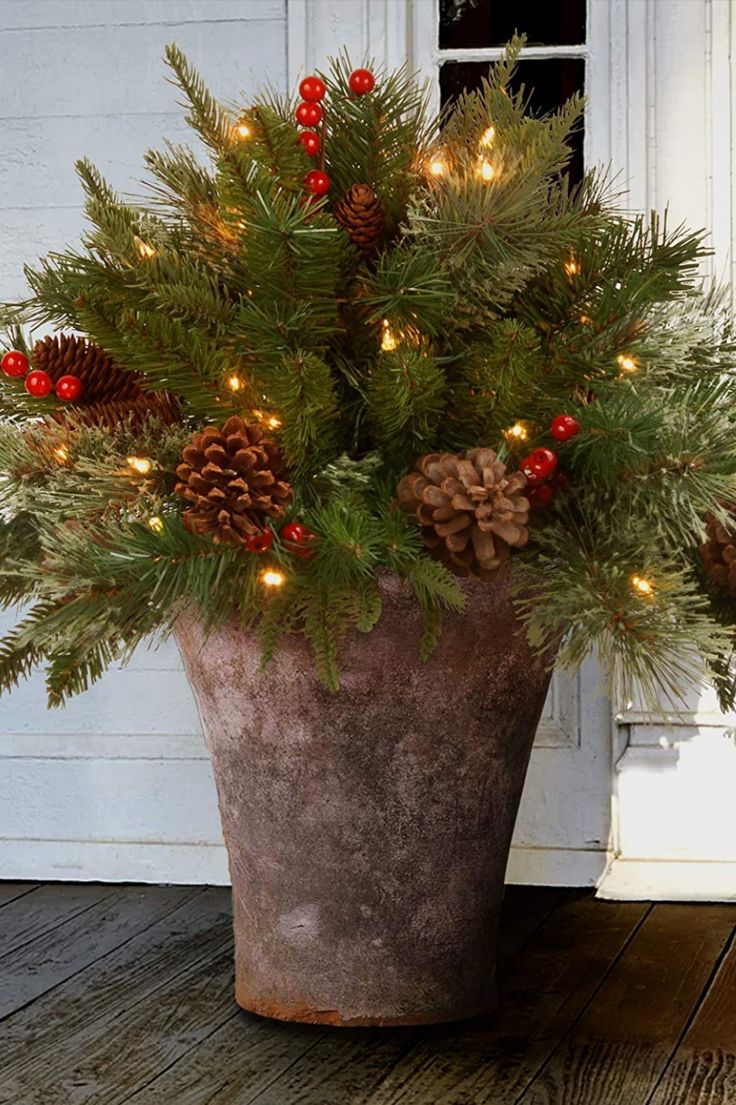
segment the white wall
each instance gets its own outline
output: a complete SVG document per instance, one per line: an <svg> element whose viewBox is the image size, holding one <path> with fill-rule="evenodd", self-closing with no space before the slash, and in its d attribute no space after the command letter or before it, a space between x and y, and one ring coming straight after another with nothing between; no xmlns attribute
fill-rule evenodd
<svg viewBox="0 0 736 1105"><path fill-rule="evenodd" d="M285 89L287 57L286 0L0 0L0 301L23 294L22 264L76 240L82 226L80 193L73 167L78 157L89 156L117 188L130 192L141 177L143 151L168 137L176 141L188 138L176 90L164 80L163 45L174 40L203 74L214 93L226 99L250 96L263 80ZM139 657L126 671L111 671L100 684L61 711L46 713L42 683L36 677L0 703L0 878L146 878L193 882L226 878L213 785L194 704L172 643L157 653ZM3 614L0 633L13 619Z"/></svg>

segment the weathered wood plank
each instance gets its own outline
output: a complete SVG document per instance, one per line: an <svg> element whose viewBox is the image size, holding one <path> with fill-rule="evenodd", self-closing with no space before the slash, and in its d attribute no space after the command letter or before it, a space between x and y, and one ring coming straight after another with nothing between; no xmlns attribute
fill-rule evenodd
<svg viewBox="0 0 736 1105"><path fill-rule="evenodd" d="M12 1079L7 1101L27 1105L123 1105L137 1089L144 1086L234 1013L232 951L230 936L218 925L209 938L203 938L206 950L145 998L122 1012L113 1020L99 1021L63 1046L59 1054L48 1050L28 1064L24 1077ZM8 1080L4 1076L2 1093Z"/></svg>
<svg viewBox="0 0 736 1105"><path fill-rule="evenodd" d="M279 1080L253 1097L239 1098L222 1094L214 1099L217 1105L239 1105L241 1101L256 1102L260 1105L294 1105L298 1102L318 1101L322 1105L358 1105L373 1100L373 1094L378 1093L392 1072L408 1064L412 1071L424 1070L434 1059L437 1042L445 1038L453 1039L464 1030L455 1026L437 1028L416 1028L390 1031L380 1029L331 1032ZM502 975L522 952L528 939L532 946L538 938L538 930L563 898L577 899L577 894L531 888L511 888L507 896L501 921L499 944L499 971ZM421 1085L416 1095L408 1099L423 1105L438 1100L438 1077L444 1066L441 1061Z"/></svg>
<svg viewBox="0 0 736 1105"><path fill-rule="evenodd" d="M178 892L178 902L166 908L152 899L156 912L151 915L151 924L128 941L20 1011L0 1025L0 1048L3 1076L0 1080L0 1101L19 1101L41 1080L44 1070L62 1071L72 1066L100 1036L118 1041L117 1020L126 1010L137 1008L144 999L179 976L184 969L217 951L224 940L229 948L231 923L229 890L221 889L203 891L183 887Z"/></svg>
<svg viewBox="0 0 736 1105"><path fill-rule="evenodd" d="M0 958L5 956L81 913L98 902L111 897L116 892L114 887L97 884L50 884L39 887L33 894L20 896L4 907L0 913Z"/></svg>
<svg viewBox="0 0 736 1105"><path fill-rule="evenodd" d="M728 1105L736 1100L736 944L733 940L691 1025L667 1068L664 1076L651 1101L651 1105Z"/></svg>
<svg viewBox="0 0 736 1105"><path fill-rule="evenodd" d="M119 887L110 898L103 900L49 933L40 935L25 945L5 962L0 973L0 1019L7 1016L72 976L147 928L156 920L176 907L192 891L179 888L149 887L145 888Z"/></svg>
<svg viewBox="0 0 736 1105"><path fill-rule="evenodd" d="M520 1100L518 1105L618 1105L622 1102L647 1102L706 986L714 965L731 935L736 921L736 906L698 906L678 905L656 905L627 949L566 1039L560 1044L545 1067Z"/></svg>
<svg viewBox="0 0 736 1105"><path fill-rule="evenodd" d="M0 882L0 908L13 901L36 890L39 885L38 883L22 882Z"/></svg>

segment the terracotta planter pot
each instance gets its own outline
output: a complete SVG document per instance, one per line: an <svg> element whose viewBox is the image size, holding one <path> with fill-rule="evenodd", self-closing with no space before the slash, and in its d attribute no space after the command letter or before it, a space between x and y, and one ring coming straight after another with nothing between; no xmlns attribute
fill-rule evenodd
<svg viewBox="0 0 736 1105"><path fill-rule="evenodd" d="M266 673L260 673L258 641L229 625L207 637L197 619L182 617L176 635L199 707L213 762L233 887L237 1001L246 1010L281 1019L340 1025L432 1023L489 1012L495 1003L495 940L509 846L533 738L548 687L549 673L532 656L509 601L506 578L493 585L467 582L468 613L448 617L439 647L425 665L417 658L422 620L410 591L396 578L384 582L384 612L373 634L350 633L341 646L343 689L332 694L317 683L308 647L300 636L287 637Z"/></svg>

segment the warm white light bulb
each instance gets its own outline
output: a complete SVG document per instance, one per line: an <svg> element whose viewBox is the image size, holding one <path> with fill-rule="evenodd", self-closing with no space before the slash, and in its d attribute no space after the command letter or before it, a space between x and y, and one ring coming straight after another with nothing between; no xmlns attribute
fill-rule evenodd
<svg viewBox="0 0 736 1105"><path fill-rule="evenodd" d="M517 422L506 431L505 436L518 441L525 441L528 437L527 430L523 424Z"/></svg>
<svg viewBox="0 0 736 1105"><path fill-rule="evenodd" d="M445 163L438 158L431 161L429 165L429 171L432 176L437 177L444 175L446 168Z"/></svg>
<svg viewBox="0 0 736 1105"><path fill-rule="evenodd" d="M574 276L579 275L582 271L582 267L579 261L572 255L564 262L563 268L568 276Z"/></svg>
<svg viewBox="0 0 736 1105"><path fill-rule="evenodd" d="M267 588L280 588L284 583L286 578L283 572L276 569L265 569L260 575L260 580L263 586Z"/></svg>
<svg viewBox="0 0 736 1105"><path fill-rule="evenodd" d="M634 574L631 578L631 584L633 589L639 594L645 597L652 597L654 590L652 583L645 578Z"/></svg>
<svg viewBox="0 0 736 1105"><path fill-rule="evenodd" d="M136 248L139 255L142 259L151 259L156 255L156 251L154 247L140 239L136 237L135 242Z"/></svg>
<svg viewBox="0 0 736 1105"><path fill-rule="evenodd" d="M495 170L492 164L485 159L481 159L479 168L481 179L485 182L491 181L495 175Z"/></svg>
<svg viewBox="0 0 736 1105"><path fill-rule="evenodd" d="M489 146L493 143L495 136L495 128L491 124L484 132L479 143L483 146Z"/></svg>
<svg viewBox="0 0 736 1105"><path fill-rule="evenodd" d="M235 126L235 131L237 135L240 139L246 139L250 137L251 133L251 129L244 121Z"/></svg>
<svg viewBox="0 0 736 1105"><path fill-rule="evenodd" d="M245 386L243 381L237 374L233 374L228 377L226 382L229 389L234 392L240 391Z"/></svg>
<svg viewBox="0 0 736 1105"><path fill-rule="evenodd" d="M64 464L69 459L69 452L67 447L65 444L61 444L52 451L55 458L60 464Z"/></svg>
<svg viewBox="0 0 736 1105"><path fill-rule="evenodd" d="M381 345L381 349L384 351L392 351L396 349L398 345L398 340L394 334L387 319L384 319L382 325L383 329Z"/></svg>
<svg viewBox="0 0 736 1105"><path fill-rule="evenodd" d="M163 520L158 516L153 516L148 519L148 525L154 532L158 533L162 532L164 527Z"/></svg>
<svg viewBox="0 0 736 1105"><path fill-rule="evenodd" d="M152 467L152 462L147 458L134 456L130 456L126 459L128 464L137 474L145 475L149 473Z"/></svg>
<svg viewBox="0 0 736 1105"><path fill-rule="evenodd" d="M276 417L272 415L266 419L266 425L271 429L278 429L282 424L281 420Z"/></svg>
<svg viewBox="0 0 736 1105"><path fill-rule="evenodd" d="M635 358L627 354L620 354L617 358L617 362L622 371L628 373L636 372L638 368L638 363Z"/></svg>

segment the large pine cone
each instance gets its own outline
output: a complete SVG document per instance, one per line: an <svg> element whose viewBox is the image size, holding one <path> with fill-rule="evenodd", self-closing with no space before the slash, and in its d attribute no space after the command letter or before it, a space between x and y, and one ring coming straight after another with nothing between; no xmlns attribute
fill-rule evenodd
<svg viewBox="0 0 736 1105"><path fill-rule="evenodd" d="M398 500L402 510L415 514L421 525L425 544L458 576L472 575L485 580L493 579L510 554L510 548L524 546L528 539L529 500L523 495L527 481L522 472L507 473L506 467L491 448L481 448L458 454L429 454L418 460L418 470L403 477L398 486Z"/></svg>
<svg viewBox="0 0 736 1105"><path fill-rule="evenodd" d="M231 416L222 428L210 426L193 436L191 443L183 449L182 462L177 468L178 482L175 489L193 506L184 515L185 523L190 530L199 534L212 533L216 543L245 543L246 538L265 531L266 519L281 519L292 499L292 488L284 478L286 473L280 451L274 442L265 439L259 424L247 424L237 416Z"/></svg>
<svg viewBox="0 0 736 1105"><path fill-rule="evenodd" d="M74 421L85 425L114 427L128 420L135 426L141 425L148 416L167 423L178 421L180 417L179 407L173 396L165 392L144 392L141 386L142 375L119 366L106 351L85 337L61 334L53 337L49 335L35 344L32 354L33 368L48 372L55 385L62 375L71 374L77 376L84 387L79 400L56 411L52 417L63 424L69 409L73 411Z"/></svg>
<svg viewBox="0 0 736 1105"><path fill-rule="evenodd" d="M385 218L383 208L372 188L367 184L356 184L347 190L335 207L335 218L347 233L351 240L361 251L365 257L372 255L380 245L383 239L385 226Z"/></svg>
<svg viewBox="0 0 736 1105"><path fill-rule="evenodd" d="M715 583L727 589L730 595L736 597L736 504L726 507L734 521L733 526L726 527L712 515L706 517L706 539L699 549L700 556L706 572Z"/></svg>

